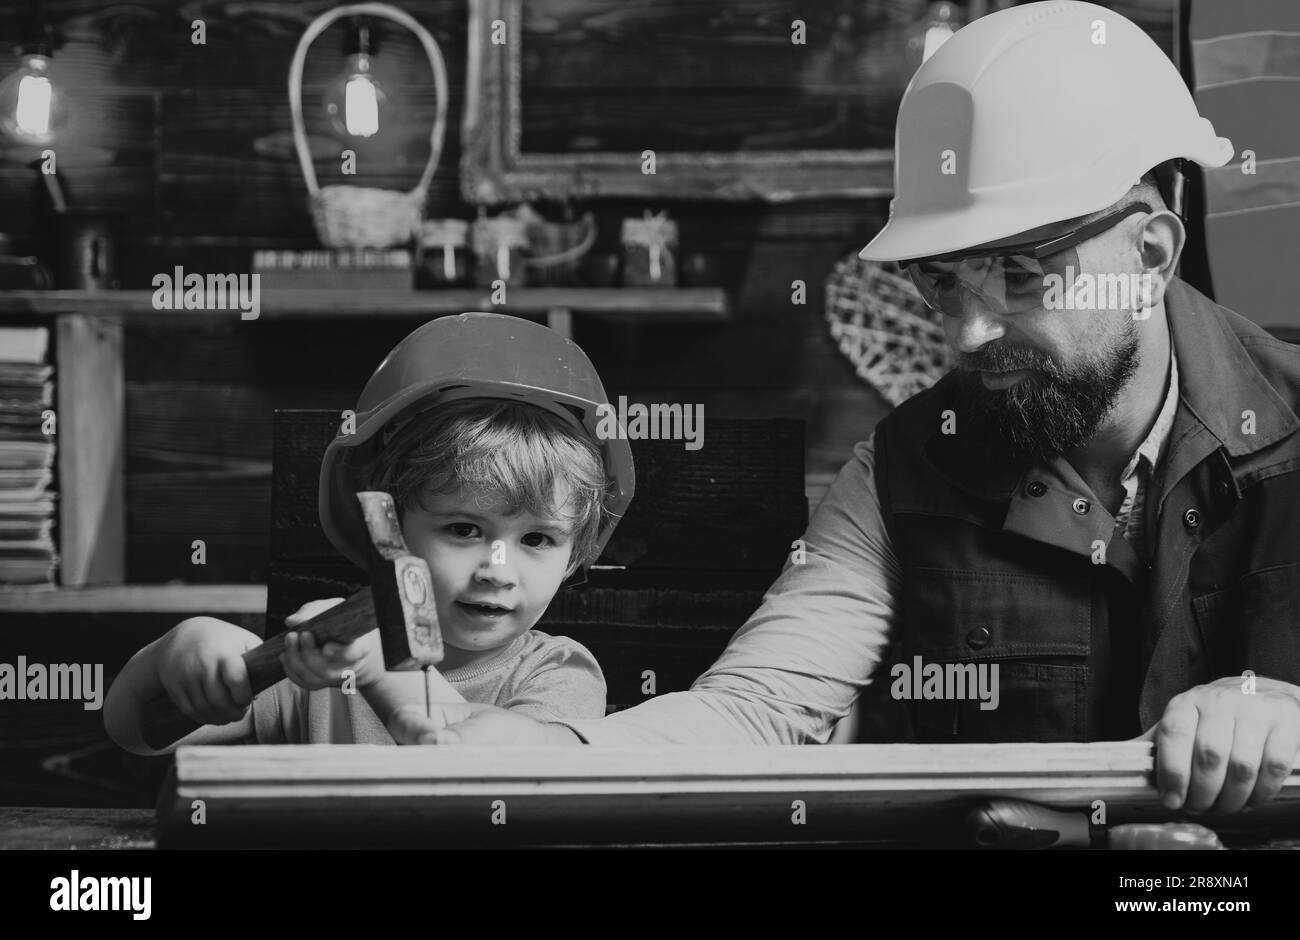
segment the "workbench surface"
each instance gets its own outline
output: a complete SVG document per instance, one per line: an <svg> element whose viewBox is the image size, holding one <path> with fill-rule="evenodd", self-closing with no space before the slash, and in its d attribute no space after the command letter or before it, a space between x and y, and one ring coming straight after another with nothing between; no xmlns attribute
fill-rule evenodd
<svg viewBox="0 0 1300 940"><path fill-rule="evenodd" d="M0 849L146 849L155 847L154 830L155 815L154 810L144 809L19 807L0 807Z"/></svg>
<svg viewBox="0 0 1300 940"><path fill-rule="evenodd" d="M155 812L147 809L18 807L0 807L0 850L31 849L93 850L98 849L155 849ZM1241 848L1280 850L1300 850L1300 839L1265 839L1256 844L1235 846ZM897 843L880 843L858 842L842 846L865 848L905 848Z"/></svg>

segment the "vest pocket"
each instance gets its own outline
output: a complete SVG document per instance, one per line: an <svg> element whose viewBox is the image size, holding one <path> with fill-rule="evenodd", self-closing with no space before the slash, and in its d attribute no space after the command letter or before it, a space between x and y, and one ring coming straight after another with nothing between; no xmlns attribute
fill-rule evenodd
<svg viewBox="0 0 1300 940"><path fill-rule="evenodd" d="M917 742L963 741L984 742L1088 740L1088 657L1091 647L1091 593L1087 580L1005 572L910 567L904 572L902 653L885 680L892 683L891 696L905 699Z"/></svg>
<svg viewBox="0 0 1300 940"><path fill-rule="evenodd" d="M1296 618L1300 605L1300 563L1268 567L1243 575L1234 586L1191 599L1191 607L1203 648L1194 655L1193 664L1203 666L1192 673L1210 680L1252 669L1259 676L1300 684L1300 630Z"/></svg>
<svg viewBox="0 0 1300 940"><path fill-rule="evenodd" d="M1087 720L1087 668L1084 664L1068 665L1013 661L986 665L996 667L997 706L984 709L980 700L911 700L909 704L915 738L920 743L965 742L1054 742L1086 740Z"/></svg>

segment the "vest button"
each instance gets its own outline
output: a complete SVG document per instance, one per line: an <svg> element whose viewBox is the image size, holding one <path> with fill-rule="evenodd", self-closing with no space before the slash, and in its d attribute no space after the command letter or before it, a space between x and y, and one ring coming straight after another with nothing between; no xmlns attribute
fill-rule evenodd
<svg viewBox="0 0 1300 940"><path fill-rule="evenodd" d="M1073 503L1073 511L1081 515L1088 513L1090 508L1090 504L1088 500L1083 498L1076 498Z"/></svg>
<svg viewBox="0 0 1300 940"><path fill-rule="evenodd" d="M1195 509L1188 509L1185 513L1183 519L1185 526L1191 529L1198 527L1200 523L1200 519L1199 512Z"/></svg>
<svg viewBox="0 0 1300 940"><path fill-rule="evenodd" d="M1225 481L1219 481L1215 487L1215 492L1218 497L1222 499L1228 497L1230 490L1229 484Z"/></svg>
<svg viewBox="0 0 1300 940"><path fill-rule="evenodd" d="M1040 481L1031 481L1027 487L1027 491L1030 496L1037 497L1041 497L1047 492L1047 486Z"/></svg>
<svg viewBox="0 0 1300 940"><path fill-rule="evenodd" d="M974 649L981 649L987 646L991 640L991 635L989 630L985 627L981 626L973 629L967 635L966 640L969 646Z"/></svg>

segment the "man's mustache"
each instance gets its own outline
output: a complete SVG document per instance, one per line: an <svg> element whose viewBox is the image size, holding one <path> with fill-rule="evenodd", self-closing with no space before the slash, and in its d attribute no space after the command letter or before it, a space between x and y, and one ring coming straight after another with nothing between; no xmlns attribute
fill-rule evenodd
<svg viewBox="0 0 1300 940"><path fill-rule="evenodd" d="M969 372L1010 372L1024 370L1033 370L1050 373L1057 372L1053 364L1044 362L1042 358L1021 352L1010 351L1003 354L996 353L977 358L957 357L958 367Z"/></svg>

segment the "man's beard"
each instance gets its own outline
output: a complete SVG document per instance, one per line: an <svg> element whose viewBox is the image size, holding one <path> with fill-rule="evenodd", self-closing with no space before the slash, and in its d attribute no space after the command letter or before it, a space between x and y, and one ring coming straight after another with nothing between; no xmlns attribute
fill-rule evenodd
<svg viewBox="0 0 1300 940"><path fill-rule="evenodd" d="M1072 451L1089 440L1115 405L1120 393L1138 369L1139 333L1131 319L1124 318L1125 327L1113 343L1098 357L1064 368L1036 350L982 350L979 356L965 357L958 375L969 415L983 424L988 433L985 443L990 456L1000 455L1003 459L1041 461ZM969 366L984 366L1000 372L1029 367L1035 371L1006 390L986 389L978 371L968 371Z"/></svg>

